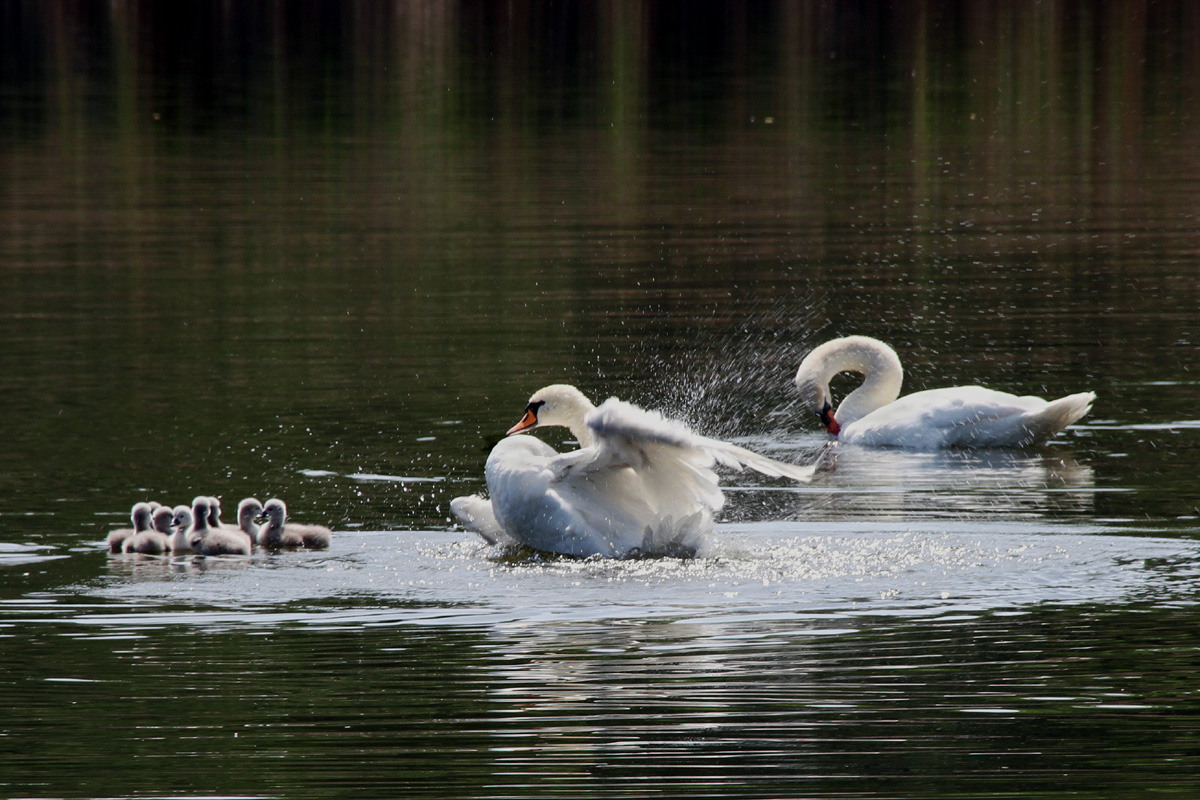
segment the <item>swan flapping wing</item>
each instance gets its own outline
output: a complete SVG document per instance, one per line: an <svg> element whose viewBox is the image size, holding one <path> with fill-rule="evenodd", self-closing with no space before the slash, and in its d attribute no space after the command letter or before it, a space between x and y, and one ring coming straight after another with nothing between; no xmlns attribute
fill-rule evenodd
<svg viewBox="0 0 1200 800"><path fill-rule="evenodd" d="M715 511L724 503L713 465L717 464L739 470L747 467L773 477L786 477L805 482L811 479L815 468L790 465L752 452L732 444L698 435L683 423L611 397L589 414L585 421L595 439L593 454L585 463L570 463L570 454L561 457L564 471L583 467L588 472L628 468L638 473L653 495L676 496L690 504L690 510L679 509L681 517L691 513L698 504Z"/></svg>
<svg viewBox="0 0 1200 800"><path fill-rule="evenodd" d="M587 417L587 423L594 433L598 442L605 442L624 453L630 450L644 455L649 447L700 451L715 463L738 470L748 467L770 477L785 477L802 482L810 481L815 468L787 464L726 442L701 436L695 433L682 422L668 419L656 412L646 411L611 397Z"/></svg>

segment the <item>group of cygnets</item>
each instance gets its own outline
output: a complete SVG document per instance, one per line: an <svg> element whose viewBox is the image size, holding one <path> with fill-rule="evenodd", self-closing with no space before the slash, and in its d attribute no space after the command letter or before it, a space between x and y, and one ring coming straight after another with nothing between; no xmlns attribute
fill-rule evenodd
<svg viewBox="0 0 1200 800"><path fill-rule="evenodd" d="M268 549L327 548L331 541L331 530L323 526L287 522L287 508L282 500L273 497L264 504L254 498L246 498L238 504L238 526L223 524L220 519L221 510L219 498L209 496L197 496L190 505L166 506L152 502L137 502L131 509L132 528L117 529L108 534L107 541L110 553L137 553L155 555L194 553L207 556L222 555L250 555L255 546Z"/></svg>

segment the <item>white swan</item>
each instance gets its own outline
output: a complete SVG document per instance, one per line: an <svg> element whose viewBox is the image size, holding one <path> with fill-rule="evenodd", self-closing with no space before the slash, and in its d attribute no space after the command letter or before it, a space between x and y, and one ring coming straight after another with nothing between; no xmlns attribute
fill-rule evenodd
<svg viewBox="0 0 1200 800"><path fill-rule="evenodd" d="M717 464L739 469L745 466L771 476L809 481L814 469L782 463L728 443L699 436L682 423L613 398L596 408L576 387L555 384L534 393L520 422L492 449L484 469L490 500L477 495L454 498L450 510L464 526L491 542L517 543L538 550L580 557L595 555L618 557L636 553L693 556L712 527L712 517L725 501L712 467ZM581 449L560 454L535 437L511 435L550 425L569 427Z"/></svg>
<svg viewBox="0 0 1200 800"><path fill-rule="evenodd" d="M849 444L902 447L925 450L955 447L1022 447L1043 442L1085 415L1096 397L1092 391L1069 395L1050 402L1035 396L1018 396L977 386L966 386L920 391L898 399L904 374L895 350L879 340L863 336L852 336L829 341L812 350L802 361L794 381L803 399L822 421L831 437ZM841 371L863 374L864 382L841 402L835 413L831 413L830 379Z"/></svg>

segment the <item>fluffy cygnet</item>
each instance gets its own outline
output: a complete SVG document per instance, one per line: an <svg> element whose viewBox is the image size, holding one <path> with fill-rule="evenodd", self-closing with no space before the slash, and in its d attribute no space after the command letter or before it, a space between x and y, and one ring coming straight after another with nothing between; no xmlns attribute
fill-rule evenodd
<svg viewBox="0 0 1200 800"><path fill-rule="evenodd" d="M242 500L238 506L238 526L240 530L249 536L252 542L256 542L259 530L259 526L256 521L263 511L263 504L255 498L250 497Z"/></svg>
<svg viewBox="0 0 1200 800"><path fill-rule="evenodd" d="M106 541L110 552L115 553L122 552L125 541L140 532L153 530L153 521L152 517L153 511L151 504L144 502L138 502L133 505L131 511L131 522L133 527L113 530L107 536Z"/></svg>
<svg viewBox="0 0 1200 800"><path fill-rule="evenodd" d="M267 501L259 518L259 522L264 522L258 533L258 545L269 548L300 547L319 549L330 547L332 531L325 526L291 523L287 522L287 511L285 503L276 497Z"/></svg>
<svg viewBox="0 0 1200 800"><path fill-rule="evenodd" d="M178 553L193 552L189 541L188 535L192 526L193 520L191 507L187 505L179 505L174 507L173 523L174 533L171 539L171 548L173 552Z"/></svg>
<svg viewBox="0 0 1200 800"><path fill-rule="evenodd" d="M125 540L123 547L123 553L138 553L152 555L161 555L169 553L171 549L171 537L158 531L142 531Z"/></svg>
<svg viewBox="0 0 1200 800"><path fill-rule="evenodd" d="M235 525L226 524L220 520L221 504L219 498L209 495L210 508L209 519L209 527L246 535L253 547L257 532L257 528L252 519L248 522L253 528L253 532L247 529L243 517L243 509L239 503L238 513L239 523Z"/></svg>
<svg viewBox="0 0 1200 800"><path fill-rule="evenodd" d="M169 535L173 533L173 524L174 510L167 506L160 505L153 511L153 529L158 532Z"/></svg>
<svg viewBox="0 0 1200 800"><path fill-rule="evenodd" d="M201 496L194 499L192 507L193 522L188 534L188 543L195 552L205 556L224 555L251 555L250 543L244 534L209 525L211 507L209 498Z"/></svg>
<svg viewBox="0 0 1200 800"><path fill-rule="evenodd" d="M169 552L171 548L172 525L175 512L170 508L157 504L149 504L158 507L153 509L153 530L141 531L126 539L122 547L123 552L159 555Z"/></svg>

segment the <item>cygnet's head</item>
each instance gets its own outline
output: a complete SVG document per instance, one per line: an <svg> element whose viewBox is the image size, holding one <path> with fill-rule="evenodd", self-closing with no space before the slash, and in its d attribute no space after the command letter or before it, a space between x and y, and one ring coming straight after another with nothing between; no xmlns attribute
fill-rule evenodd
<svg viewBox="0 0 1200 800"><path fill-rule="evenodd" d="M213 496L209 496L206 499L209 505L208 526L212 527L220 527L221 504L219 498Z"/></svg>
<svg viewBox="0 0 1200 800"><path fill-rule="evenodd" d="M138 502L133 505L131 509L131 520L133 527L136 531L149 530L153 528L153 519L152 521L153 510L150 504L145 502Z"/></svg>
<svg viewBox="0 0 1200 800"><path fill-rule="evenodd" d="M153 513L153 525L154 529L161 533L168 534L173 532L174 509L169 507L160 505Z"/></svg>
<svg viewBox="0 0 1200 800"><path fill-rule="evenodd" d="M193 499L191 510L192 510L193 523L195 527L208 527L208 519L211 507L207 496L198 496Z"/></svg>
<svg viewBox="0 0 1200 800"><path fill-rule="evenodd" d="M173 527L186 529L191 527L193 520L193 516L191 507L184 505L174 506L172 523Z"/></svg>
<svg viewBox="0 0 1200 800"><path fill-rule="evenodd" d="M245 530L249 524L253 524L263 511L263 504L257 499L252 497L248 497L239 502L237 515L240 527Z"/></svg>
<svg viewBox="0 0 1200 800"><path fill-rule="evenodd" d="M562 384L555 384L539 390L531 397L521 420L507 431L507 435L519 433L538 427L562 426L574 429L581 425L586 414L596 408L583 393L573 386Z"/></svg>
<svg viewBox="0 0 1200 800"><path fill-rule="evenodd" d="M277 498L271 498L263 506L262 510L256 521L261 522L269 522L272 526L277 527L281 526L286 522L287 512L285 502Z"/></svg>

